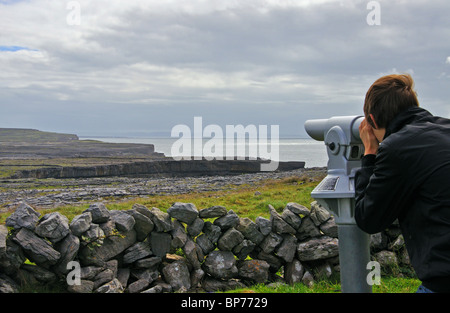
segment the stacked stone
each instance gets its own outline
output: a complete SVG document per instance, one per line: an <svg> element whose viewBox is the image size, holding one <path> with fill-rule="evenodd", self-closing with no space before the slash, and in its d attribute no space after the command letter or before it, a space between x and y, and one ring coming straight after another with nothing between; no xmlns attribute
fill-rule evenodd
<svg viewBox="0 0 450 313"><path fill-rule="evenodd" d="M57 212L46 214L42 216L27 204L21 204L6 221L7 228L0 224L0 292L18 291L18 284L51 284L63 281L67 286L67 291L80 293L101 292L157 293L161 292L188 291L200 288L206 291L214 291L242 287L246 284L263 283L284 279L289 284L300 282L310 284L321 275L330 276L333 271L339 270L337 228L333 217L314 201L309 209L296 203L288 203L280 214L269 204L270 218L257 217L255 221L242 217L220 205L198 210L194 204L176 202L166 212L135 203L131 209L122 211L108 210L102 202L93 204L69 223L68 218ZM374 236L374 246L380 239L379 248L385 235ZM395 246L397 250L402 249L402 243L397 240Z"/></svg>

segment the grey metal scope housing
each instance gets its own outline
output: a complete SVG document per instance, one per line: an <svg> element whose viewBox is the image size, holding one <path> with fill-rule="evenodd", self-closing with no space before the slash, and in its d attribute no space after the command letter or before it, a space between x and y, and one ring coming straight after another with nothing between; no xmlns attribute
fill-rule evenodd
<svg viewBox="0 0 450 313"><path fill-rule="evenodd" d="M333 214L338 227L339 245L339 261L341 272L341 286L342 292L372 292L372 286L367 283L367 265L370 260L370 236L358 228L355 219L355 173L361 166L361 159L364 154L364 146L359 135L359 126L364 119L364 116L336 116L328 119L310 120L305 122L305 131L314 139L324 141L327 148L328 158L328 174L311 193L313 198Z"/></svg>
<svg viewBox="0 0 450 313"><path fill-rule="evenodd" d="M354 218L355 208L355 173L361 166L361 159L364 153L364 146L361 141L359 127L364 118L363 116L336 116L328 119L308 120L304 125L307 133L314 139L325 142L329 159L327 176L316 187L310 195L333 214L338 227L339 245L339 255L341 274L341 288L343 292L371 292L371 287L367 282L367 265L370 260L370 236L358 228Z"/></svg>
<svg viewBox="0 0 450 313"><path fill-rule="evenodd" d="M305 130L312 138L324 142L326 146L328 155L328 168L327 175L317 187L312 191L311 195L321 204L334 213L338 222L349 224L354 224L354 214L353 209L348 210L346 209L353 206L355 193L354 186L355 171L361 167L361 159L364 153L364 146L360 138L359 131L359 127L364 118L363 116L336 116L328 119L307 120L305 124ZM344 209L339 203L340 199L347 199L351 204Z"/></svg>
<svg viewBox="0 0 450 313"><path fill-rule="evenodd" d="M364 147L361 141L359 131L359 126L365 117L361 116L336 116L328 119L318 119L306 121L304 127L309 136L316 140L325 142L329 159L328 164L328 170L339 169L344 169L348 176L355 167L360 167L360 161L364 151Z"/></svg>

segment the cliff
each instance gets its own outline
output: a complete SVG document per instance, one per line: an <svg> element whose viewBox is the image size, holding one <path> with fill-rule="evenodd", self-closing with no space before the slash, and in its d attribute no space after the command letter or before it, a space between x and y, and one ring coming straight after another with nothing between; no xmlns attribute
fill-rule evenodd
<svg viewBox="0 0 450 313"><path fill-rule="evenodd" d="M9 177L14 179L23 178L34 178L38 179L49 178L83 178L96 177L119 176L188 176L211 175L224 175L248 173L256 173L260 171L262 161L258 160L224 160L220 161L216 160L211 161L203 160L185 160L177 161L167 158L162 160L146 161L128 163L91 166L73 166L45 167L27 170L19 170ZM286 171L304 168L305 162L280 162L277 170Z"/></svg>

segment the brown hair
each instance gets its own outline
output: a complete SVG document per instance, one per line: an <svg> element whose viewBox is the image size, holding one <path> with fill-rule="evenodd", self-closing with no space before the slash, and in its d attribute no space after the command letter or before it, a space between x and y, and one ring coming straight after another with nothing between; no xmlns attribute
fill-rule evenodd
<svg viewBox="0 0 450 313"><path fill-rule="evenodd" d="M375 81L369 89L366 94L364 106L364 113L367 120L370 125L375 128L375 126L369 114L373 114L374 120L379 128L386 128L396 115L410 107L419 106L417 95L413 88L414 86L414 82L410 74L405 74L397 75L395 74L384 76Z"/></svg>

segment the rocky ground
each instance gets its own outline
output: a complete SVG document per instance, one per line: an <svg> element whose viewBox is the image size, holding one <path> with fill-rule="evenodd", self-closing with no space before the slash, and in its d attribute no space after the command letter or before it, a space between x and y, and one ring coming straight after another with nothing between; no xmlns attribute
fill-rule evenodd
<svg viewBox="0 0 450 313"><path fill-rule="evenodd" d="M238 175L216 176L186 177L155 177L139 178L115 177L72 179L36 179L0 180L0 212L4 212L17 207L20 202L25 202L37 208L50 208L80 203L107 200L113 201L131 197L141 197L165 194L184 194L194 192L212 191L232 189L242 185L254 183L269 179L280 179L293 176L302 176L306 175L310 177L325 176L326 168L311 168L280 172L264 172Z"/></svg>
<svg viewBox="0 0 450 313"><path fill-rule="evenodd" d="M14 209L23 201L36 208L51 208L88 202L113 201L131 197L142 197L165 194L184 194L193 192L214 191L233 188L246 184L250 184L269 179L277 179L299 175L324 176L325 168L289 170L305 166L302 164L279 164L279 172L255 172L254 164L231 163L231 171L219 163L215 168L213 163L204 163L177 162L162 170L163 162L154 168L147 169L145 161L157 163L158 160L166 160L164 155L154 152L154 145L132 144L114 144L88 140L80 140L76 135L45 132L31 129L12 129L0 128L0 213ZM70 174L61 176L44 175L44 170L49 168L55 169L59 173L65 169ZM22 170L38 170L43 169L41 175L19 175ZM167 176L153 176L137 178L135 176L148 174L147 172L156 173ZM204 176L203 174L221 174L226 172L227 175ZM252 174L230 175L235 173L250 173ZM169 175L184 175L173 177L166 177ZM43 177L66 177L64 178L45 178ZM93 174L88 169L93 169ZM130 168L129 163L133 163ZM118 164L118 169L114 168Z"/></svg>

